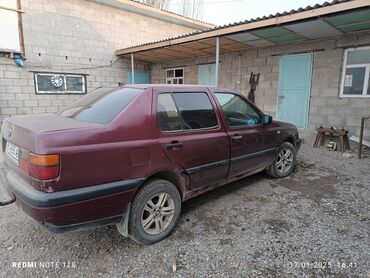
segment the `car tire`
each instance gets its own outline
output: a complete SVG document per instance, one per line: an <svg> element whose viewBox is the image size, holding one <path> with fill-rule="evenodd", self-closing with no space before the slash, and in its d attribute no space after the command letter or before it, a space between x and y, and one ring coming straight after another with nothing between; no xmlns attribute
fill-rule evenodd
<svg viewBox="0 0 370 278"><path fill-rule="evenodd" d="M274 178L283 178L290 175L294 169L294 168L296 164L296 150L294 146L290 143L288 142L284 142L279 148L276 154L273 162L270 166L270 167L266 169L266 173L270 176Z"/></svg>
<svg viewBox="0 0 370 278"><path fill-rule="evenodd" d="M167 237L174 229L180 216L182 202L180 194L175 185L166 180L158 179L150 181L141 188L134 198L131 206L128 226L130 237L140 244L147 245L158 242Z"/></svg>

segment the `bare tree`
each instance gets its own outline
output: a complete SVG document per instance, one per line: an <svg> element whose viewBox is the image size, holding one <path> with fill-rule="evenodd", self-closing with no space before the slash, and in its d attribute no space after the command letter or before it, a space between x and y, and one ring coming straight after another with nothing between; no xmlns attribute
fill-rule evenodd
<svg viewBox="0 0 370 278"><path fill-rule="evenodd" d="M175 0L174 2L177 7L178 13L184 16L195 19L199 19L201 17L203 8L204 0ZM148 5L152 7L167 10L169 9L172 2L172 0L137 0L140 2Z"/></svg>
<svg viewBox="0 0 370 278"><path fill-rule="evenodd" d="M178 0L178 12L182 15L195 19L199 19L201 17L203 8L204 0Z"/></svg>
<svg viewBox="0 0 370 278"><path fill-rule="evenodd" d="M167 10L169 6L169 4L171 0L141 0L138 2L141 2L155 8Z"/></svg>

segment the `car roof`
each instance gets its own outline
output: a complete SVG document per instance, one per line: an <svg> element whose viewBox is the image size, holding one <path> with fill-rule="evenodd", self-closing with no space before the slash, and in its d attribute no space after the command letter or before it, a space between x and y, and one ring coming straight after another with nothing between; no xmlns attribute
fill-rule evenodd
<svg viewBox="0 0 370 278"><path fill-rule="evenodd" d="M128 84L121 87L144 89L152 88L153 89L163 89L167 88L176 89L185 89L183 88L190 89L209 88L213 90L228 91L234 91L234 90L216 86L208 85L187 84L186 84Z"/></svg>

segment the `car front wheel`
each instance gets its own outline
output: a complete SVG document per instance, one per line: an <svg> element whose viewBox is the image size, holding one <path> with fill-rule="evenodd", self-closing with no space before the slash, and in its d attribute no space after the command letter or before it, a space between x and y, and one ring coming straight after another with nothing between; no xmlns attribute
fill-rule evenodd
<svg viewBox="0 0 370 278"><path fill-rule="evenodd" d="M181 197L175 185L165 180L153 180L145 185L136 195L132 203L129 220L129 235L138 243L146 245L155 243L167 237L174 229L180 216L181 208Z"/></svg>
<svg viewBox="0 0 370 278"><path fill-rule="evenodd" d="M288 142L284 142L279 148L279 149L271 166L266 170L267 174L274 178L282 178L290 175L294 169L294 168L296 164L296 152L295 148L292 144Z"/></svg>

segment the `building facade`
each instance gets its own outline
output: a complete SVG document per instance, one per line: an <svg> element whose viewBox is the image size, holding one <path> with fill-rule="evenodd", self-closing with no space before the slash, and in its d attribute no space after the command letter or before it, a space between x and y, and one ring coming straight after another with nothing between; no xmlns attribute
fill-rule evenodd
<svg viewBox="0 0 370 278"><path fill-rule="evenodd" d="M15 0L5 2L9 7L0 9L0 16L9 20L4 22L9 24L19 24L20 28L6 29L6 24L0 27L2 34L0 41L0 123L4 117L20 114L29 114L51 112L56 112L86 92L101 86L109 86L127 82L127 71L130 67L128 59L115 56L115 50L123 46L130 46L211 27L211 25L152 8L129 0L109 1L65 0L61 1L39 0ZM150 71L150 64L137 62L136 67L138 71L144 73ZM16 44L20 45L19 49L9 49L8 45L13 38L10 31L19 32L14 38ZM22 58L18 62L21 66L15 64L17 56Z"/></svg>

